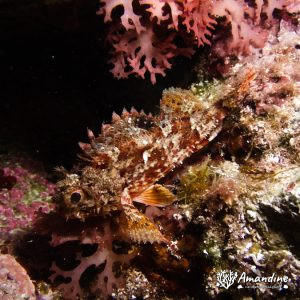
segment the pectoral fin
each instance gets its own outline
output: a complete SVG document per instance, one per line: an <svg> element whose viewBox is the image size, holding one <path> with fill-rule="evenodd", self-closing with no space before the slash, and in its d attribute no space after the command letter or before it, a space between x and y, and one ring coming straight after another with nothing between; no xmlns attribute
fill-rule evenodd
<svg viewBox="0 0 300 300"><path fill-rule="evenodd" d="M157 184L152 186L145 191L141 194L133 199L133 201L141 203L152 206L163 207L167 206L173 203L176 199L175 195L168 190L168 189L159 184Z"/></svg>
<svg viewBox="0 0 300 300"><path fill-rule="evenodd" d="M123 205L123 211L120 217L120 231L123 236L128 238L133 241L139 243L145 243L149 242L152 243L156 242L159 243L163 242L168 243L168 241L162 234L154 223L144 215L140 212L133 206L127 205Z"/></svg>

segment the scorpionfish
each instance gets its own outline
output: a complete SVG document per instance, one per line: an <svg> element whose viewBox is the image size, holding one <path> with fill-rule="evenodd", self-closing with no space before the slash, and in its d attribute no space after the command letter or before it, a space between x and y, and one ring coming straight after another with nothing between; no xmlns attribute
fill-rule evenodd
<svg viewBox="0 0 300 300"><path fill-rule="evenodd" d="M115 211L121 212L119 219L120 230L126 237L136 242L163 242L165 238L155 224L134 206L135 202L153 206L162 207L172 204L176 200L176 196L164 186L157 182L181 164L185 159L205 146L214 139L221 129L225 113L215 105L207 107L195 96L190 91L172 88L164 91L161 101L159 114L154 116L139 112L132 108L130 112L124 109L121 116L113 112L111 124L103 124L100 136L95 136L92 131L88 130L89 143L78 143L82 150L81 163L76 172L72 173L65 173L65 178L58 182L58 194L55 198L58 206L58 212L62 214L67 218L75 218L82 221L90 217L100 216L105 218L112 215Z"/></svg>

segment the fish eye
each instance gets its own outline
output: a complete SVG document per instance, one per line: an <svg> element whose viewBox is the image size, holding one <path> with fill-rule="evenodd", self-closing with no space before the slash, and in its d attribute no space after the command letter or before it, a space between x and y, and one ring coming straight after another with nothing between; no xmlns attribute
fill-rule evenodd
<svg viewBox="0 0 300 300"><path fill-rule="evenodd" d="M72 204L76 204L79 203L82 197L82 194L78 191L74 192L70 195L70 201Z"/></svg>

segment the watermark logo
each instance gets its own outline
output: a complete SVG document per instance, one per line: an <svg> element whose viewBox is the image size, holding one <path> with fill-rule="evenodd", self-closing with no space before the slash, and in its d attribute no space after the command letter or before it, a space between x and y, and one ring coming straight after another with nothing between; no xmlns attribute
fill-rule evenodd
<svg viewBox="0 0 300 300"><path fill-rule="evenodd" d="M221 270L223 271L217 273L217 286L222 287L226 289L228 289L235 281L238 275L236 271L235 274L233 271L227 272L225 270Z"/></svg>
<svg viewBox="0 0 300 300"><path fill-rule="evenodd" d="M217 273L217 286L223 288L227 289L231 286L236 282L238 283L237 289L246 288L266 288L279 289L279 290L288 288L287 284L291 280L286 276L279 276L274 273L268 277L264 277L258 276L254 277L248 276L245 271L239 276L237 272L222 270Z"/></svg>

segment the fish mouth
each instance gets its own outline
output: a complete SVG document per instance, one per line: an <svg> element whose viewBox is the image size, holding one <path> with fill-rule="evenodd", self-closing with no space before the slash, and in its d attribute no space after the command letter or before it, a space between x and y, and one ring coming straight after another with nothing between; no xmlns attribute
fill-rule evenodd
<svg viewBox="0 0 300 300"><path fill-rule="evenodd" d="M97 217L104 218L108 216L117 211L121 211L122 210L122 206L121 204L114 201L114 202L104 205L89 205L81 204L83 205L78 205L75 207L62 206L58 206L58 210L59 214L67 218L68 219L78 219L82 221L83 221L90 218Z"/></svg>

